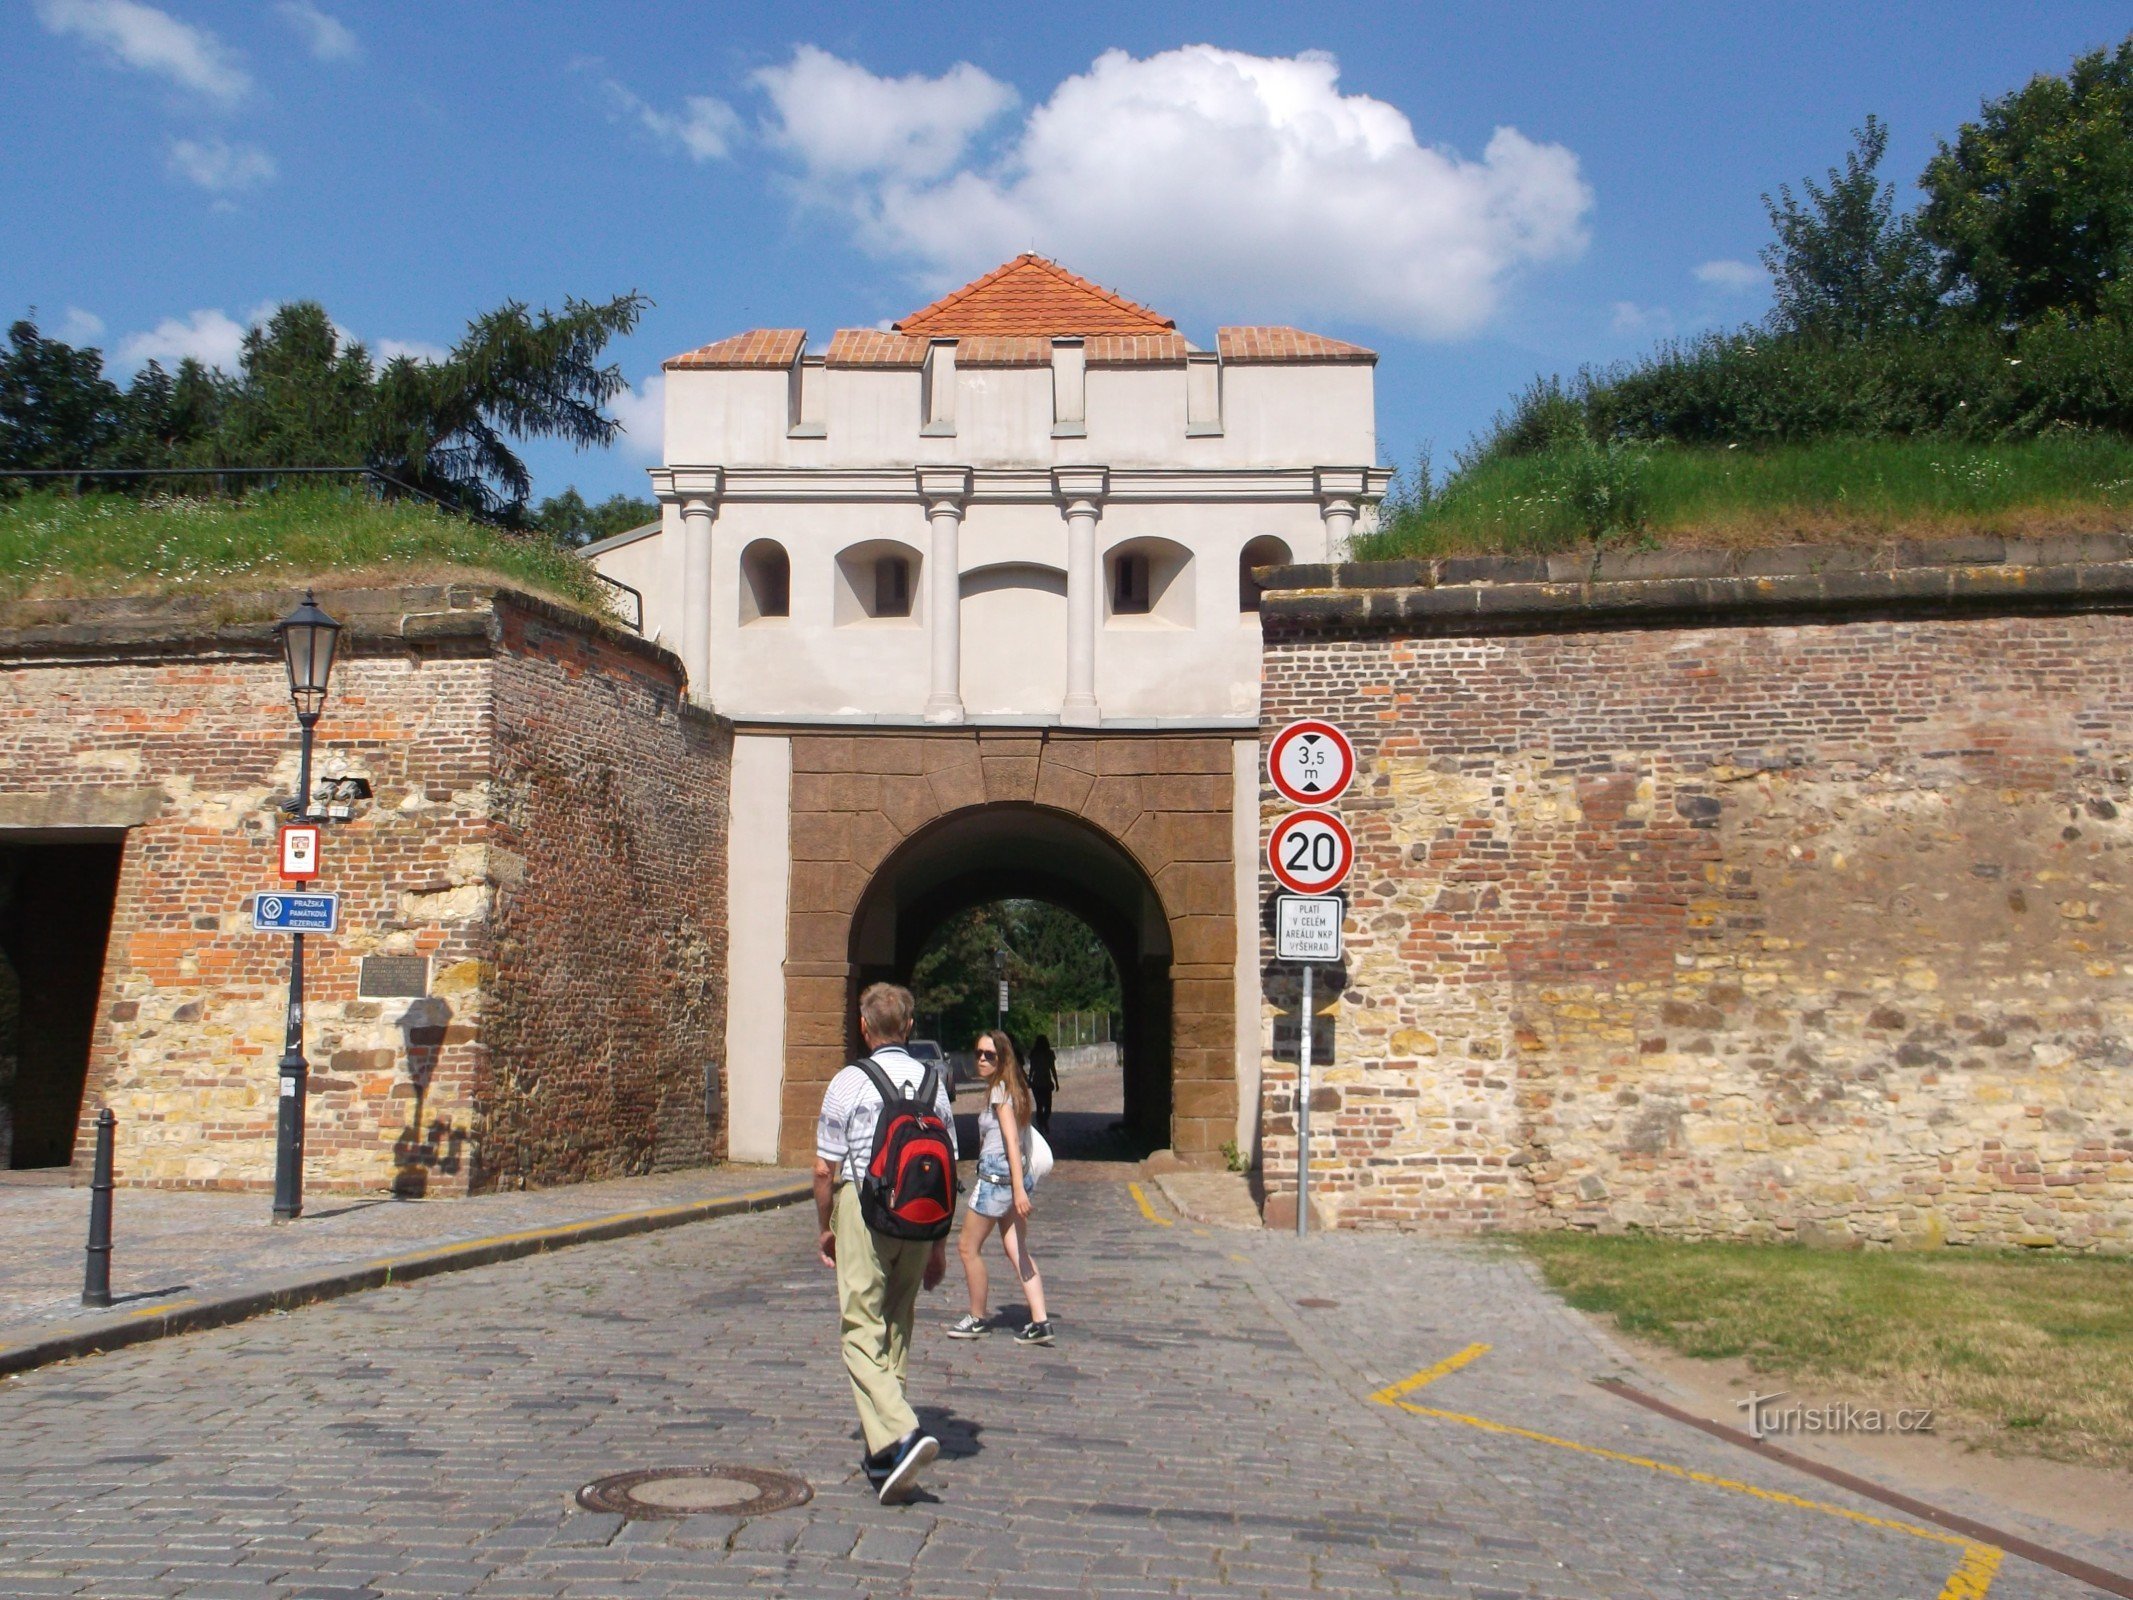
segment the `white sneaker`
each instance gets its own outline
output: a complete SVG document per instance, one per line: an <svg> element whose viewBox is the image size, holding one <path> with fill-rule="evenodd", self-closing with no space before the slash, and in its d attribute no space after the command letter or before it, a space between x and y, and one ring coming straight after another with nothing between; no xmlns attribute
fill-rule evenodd
<svg viewBox="0 0 2133 1600"><path fill-rule="evenodd" d="M932 1436L922 1435L896 1463L883 1480L878 1491L878 1502L884 1504L902 1503L916 1490L918 1474L938 1456L939 1444Z"/></svg>
<svg viewBox="0 0 2133 1600"><path fill-rule="evenodd" d="M947 1337L963 1340L975 1340L989 1335L993 1330L990 1321L966 1314L946 1328Z"/></svg>

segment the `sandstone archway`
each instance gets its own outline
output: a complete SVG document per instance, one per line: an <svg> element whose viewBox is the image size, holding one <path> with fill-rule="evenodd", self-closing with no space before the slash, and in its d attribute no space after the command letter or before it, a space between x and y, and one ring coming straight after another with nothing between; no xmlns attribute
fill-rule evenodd
<svg viewBox="0 0 2133 1600"><path fill-rule="evenodd" d="M907 977L928 933L961 906L1020 893L1053 901L1087 920L1112 949L1128 994L1129 1119L1182 1155L1212 1158L1235 1133L1237 1107L1235 981L1238 956L1232 840L1236 787L1232 741L1222 736L967 729L794 737L791 801L792 851L786 972L786 1058L779 1140L783 1160L808 1161L823 1086L857 1048L852 1007L863 982Z"/></svg>
<svg viewBox="0 0 2133 1600"><path fill-rule="evenodd" d="M1080 916L1110 951L1122 988L1125 1121L1143 1143L1170 1144L1172 946L1167 916L1153 885L1127 851L1102 831L1068 813L1031 805L1003 803L970 808L941 819L905 841L877 871L853 921L851 961L854 990L879 979L907 983L929 938L944 922L969 906L1015 897L1047 900Z"/></svg>

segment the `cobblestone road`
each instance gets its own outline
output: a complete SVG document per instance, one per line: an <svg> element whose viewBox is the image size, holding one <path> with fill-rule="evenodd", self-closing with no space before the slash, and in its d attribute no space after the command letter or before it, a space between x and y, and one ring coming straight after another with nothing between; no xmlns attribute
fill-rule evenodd
<svg viewBox="0 0 2133 1600"><path fill-rule="evenodd" d="M923 1302L913 1396L945 1445L924 1500L877 1508L855 1480L854 1418L835 1350L829 1275L810 1260L811 1215L791 1208L478 1270L0 1382L0 1593L210 1597L887 1595L1813 1597L2072 1597L2092 1591L2041 1569L1891 1525L1905 1520L1593 1390L1618 1361L1505 1251L1398 1239L1213 1233L1152 1221L1113 1170L1062 1167L1045 1192L1038 1239L1062 1334L1051 1350L945 1340L957 1284ZM574 1509L572 1493L591 1478L640 1467L723 1462L797 1471L817 1490L808 1506L738 1524L713 1517L634 1523ZM1373 1403L1370 1393L1481 1342L1492 1349L1405 1397L1410 1403L1763 1488L1773 1499L1517 1434Z"/></svg>

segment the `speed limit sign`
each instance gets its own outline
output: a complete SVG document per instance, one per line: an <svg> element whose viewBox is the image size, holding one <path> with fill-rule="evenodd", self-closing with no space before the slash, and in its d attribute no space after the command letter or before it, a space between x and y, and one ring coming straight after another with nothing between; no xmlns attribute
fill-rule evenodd
<svg viewBox="0 0 2133 1600"><path fill-rule="evenodd" d="M1285 817L1273 828L1268 845L1268 865L1277 881L1294 893L1307 896L1325 895L1346 880L1352 867L1354 852L1352 834L1336 815L1320 810L1301 810Z"/></svg>
<svg viewBox="0 0 2133 1600"><path fill-rule="evenodd" d="M1268 752L1268 774L1275 788L1293 804L1308 806L1332 803L1350 784L1357 768L1354 748L1344 733L1332 724L1313 718L1290 723L1274 737Z"/></svg>

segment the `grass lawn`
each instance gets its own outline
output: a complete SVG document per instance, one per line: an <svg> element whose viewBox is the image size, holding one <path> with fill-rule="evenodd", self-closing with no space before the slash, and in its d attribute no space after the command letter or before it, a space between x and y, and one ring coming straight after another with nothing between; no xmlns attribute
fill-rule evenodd
<svg viewBox="0 0 2133 1600"><path fill-rule="evenodd" d="M1834 440L1775 449L1658 446L1556 451L1494 460L1456 475L1427 500L1389 501L1381 530L1356 541L1359 559L1490 553L1542 553L1576 548L1591 539L1598 521L1608 542L1749 547L1781 543L1927 538L1969 533L2113 532L2133 526L2133 439L2073 433L2005 444L1965 444L1935 440Z"/></svg>
<svg viewBox="0 0 2133 1600"><path fill-rule="evenodd" d="M1953 1427L1998 1449L2123 1468L2133 1467L2133 1260L2041 1254L1809 1250L1798 1246L1678 1242L1651 1238L1549 1233L1520 1239L1553 1286L1580 1310L1610 1315L1622 1330L1695 1358L1743 1357L1754 1371L1796 1380L1815 1379L1884 1407L1930 1402Z"/></svg>
<svg viewBox="0 0 2133 1600"><path fill-rule="evenodd" d="M413 500L382 501L348 488L306 485L235 499L36 494L0 500L0 600L283 587L314 578L345 583L463 580L506 583L582 609L608 614L603 588L578 558L538 535L515 536Z"/></svg>

